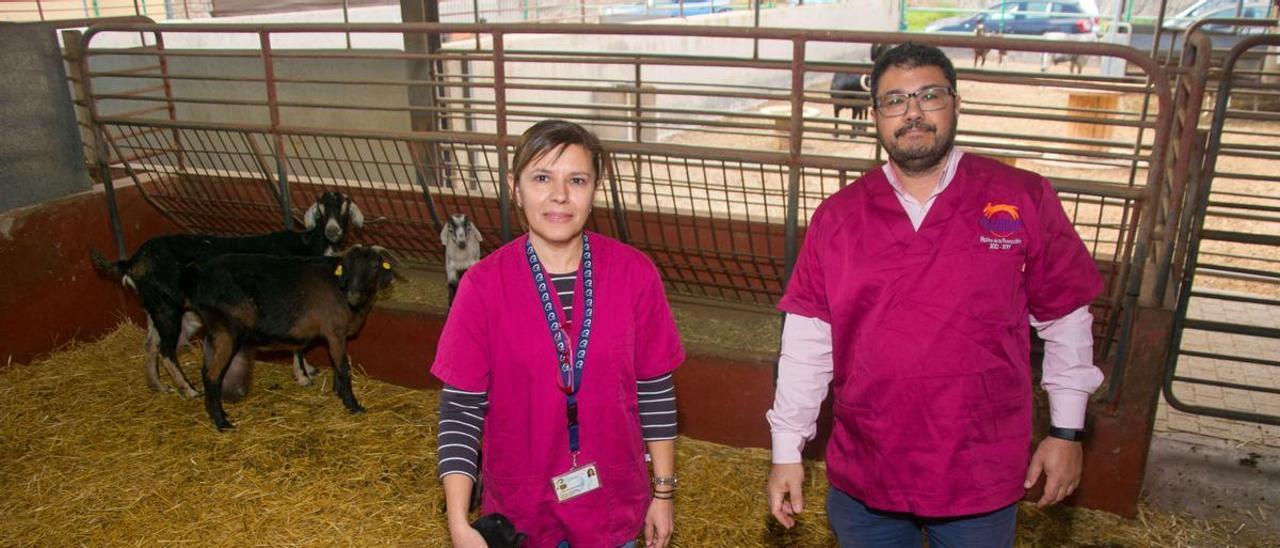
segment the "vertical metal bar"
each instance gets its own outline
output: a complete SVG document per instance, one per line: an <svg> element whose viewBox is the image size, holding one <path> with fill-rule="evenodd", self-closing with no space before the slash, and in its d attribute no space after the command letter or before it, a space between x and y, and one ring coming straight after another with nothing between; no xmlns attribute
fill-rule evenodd
<svg viewBox="0 0 1280 548"><path fill-rule="evenodd" d="M109 220L116 246L117 256L122 259L127 256L122 226L108 159L109 155L106 144L107 137L105 128L100 124L96 101L94 100L87 57L87 48L82 39L82 33L78 30L64 30L62 33L65 50L69 59L77 94L81 97L87 109L91 130L96 167L103 185Z"/></svg>
<svg viewBox="0 0 1280 548"><path fill-rule="evenodd" d="M793 55L791 67L791 108L787 195L786 200L784 285L789 278L798 254L798 236L799 192L801 169L799 161L802 145L803 130L804 80L805 42L803 38L794 38L793 43Z"/></svg>
<svg viewBox="0 0 1280 548"><path fill-rule="evenodd" d="M508 130L506 106L504 36L501 31L494 31L492 35L495 111L495 123L498 140L498 161L500 220L502 241L507 242L512 239L511 214L511 198L508 180L519 175L509 173L507 153L508 143Z"/></svg>
<svg viewBox="0 0 1280 548"><path fill-rule="evenodd" d="M614 219L617 230L617 236L619 240L625 243L629 243L630 239L629 231L619 189L619 182L615 170L615 157L610 153L610 158L605 162L605 166L609 191Z"/></svg>
<svg viewBox="0 0 1280 548"><path fill-rule="evenodd" d="M760 4L762 0L751 0L753 4L754 15L753 24L753 28L760 28L760 11L761 7ZM759 59L759 38L753 38L753 47L752 60Z"/></svg>
<svg viewBox="0 0 1280 548"><path fill-rule="evenodd" d="M168 71L168 63L162 32L155 32L153 36L155 41L157 59L161 77L166 107L166 111L170 121L177 121L176 104L173 98L172 85ZM171 131L173 149L177 167L181 168L186 166L186 158L180 132L177 128Z"/></svg>
<svg viewBox="0 0 1280 548"><path fill-rule="evenodd" d="M476 129L475 118L475 107L470 100L472 99L472 93L471 85L474 80L471 75L471 60L464 57L459 63L460 65L461 80L463 84L461 91L464 100L463 113L464 130L469 133L474 133ZM479 189L479 177L475 167L477 162L475 150L468 145L466 152L470 181L469 188Z"/></svg>
<svg viewBox="0 0 1280 548"><path fill-rule="evenodd" d="M472 4L473 14L473 22L477 24L483 23L479 15L479 0L473 0ZM481 44L480 33L477 32L473 34L475 44L475 48L477 51L481 49Z"/></svg>
<svg viewBox="0 0 1280 548"><path fill-rule="evenodd" d="M643 112L643 97L641 92L642 82L642 67L640 58L633 59L634 75L633 84L635 88L633 106L633 132L632 141L638 143L643 142L642 133L644 128L642 120ZM641 187L642 181L640 160L638 154L632 154L633 175L635 179L635 195L638 203L642 199Z"/></svg>
<svg viewBox="0 0 1280 548"><path fill-rule="evenodd" d="M342 0L342 12L344 25L350 25L349 12L349 0ZM350 29L346 28L344 31L346 47L347 51L352 49L351 34Z"/></svg>
<svg viewBox="0 0 1280 548"><path fill-rule="evenodd" d="M274 70L269 31L259 30L261 54L264 71L264 81L267 93L267 99L271 125L269 131L274 139L278 179L280 187L280 207L285 229L293 230L293 220L290 203L291 199L288 180L288 167L284 140L279 128L281 122L278 101L278 92L274 74Z"/></svg>
<svg viewBox="0 0 1280 548"><path fill-rule="evenodd" d="M1197 147L1197 129L1211 54L1211 45L1203 34L1196 33L1196 41L1189 35L1184 38L1184 47L1180 65L1184 71L1175 80L1174 124L1177 132L1169 137L1178 144L1170 166L1166 172L1172 177L1165 227L1165 248L1158 259L1155 295L1157 299L1166 300L1169 305L1175 304L1169 299L1176 298L1176 292L1169 293L1168 284L1179 276L1176 269L1181 267L1173 262L1178 242L1179 229L1182 224L1181 215L1186 198L1188 175L1198 169L1200 151ZM1202 51L1207 43L1209 51Z"/></svg>

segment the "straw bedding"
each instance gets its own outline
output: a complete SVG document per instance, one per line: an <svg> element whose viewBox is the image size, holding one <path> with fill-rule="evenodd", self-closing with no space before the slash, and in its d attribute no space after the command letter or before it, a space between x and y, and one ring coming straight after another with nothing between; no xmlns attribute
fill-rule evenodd
<svg viewBox="0 0 1280 548"><path fill-rule="evenodd" d="M142 546L189 544L208 546L374 545L447 546L440 489L434 476L435 392L410 390L357 375L354 389L369 411L356 417L347 413L333 394L326 371L311 388L294 385L286 364L258 364L255 392L242 403L226 406L238 430L220 434L211 427L200 401L146 390L140 371L142 330L128 323L95 343L76 344L31 365L12 364L0 373L0 546L58 546L81 545ZM678 444L682 487L677 504L677 546L831 546L820 502L825 485L820 464L811 464L806 514L799 528L785 533L767 515L761 493L768 462L768 452L683 439ZM1143 509L1138 520L1125 520L1100 512L1060 508L1041 511L1023 504L1018 540L1020 546L1210 546L1241 545L1230 522L1205 522ZM194 377L199 369L190 352L183 367Z"/></svg>

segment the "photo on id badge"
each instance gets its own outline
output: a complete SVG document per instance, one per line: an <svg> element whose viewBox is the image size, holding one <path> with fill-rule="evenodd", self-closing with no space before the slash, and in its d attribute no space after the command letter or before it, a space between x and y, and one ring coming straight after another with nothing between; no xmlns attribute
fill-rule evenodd
<svg viewBox="0 0 1280 548"><path fill-rule="evenodd" d="M572 469L565 473L552 478L552 482L558 501L563 502L601 487L595 464L589 464L584 466Z"/></svg>

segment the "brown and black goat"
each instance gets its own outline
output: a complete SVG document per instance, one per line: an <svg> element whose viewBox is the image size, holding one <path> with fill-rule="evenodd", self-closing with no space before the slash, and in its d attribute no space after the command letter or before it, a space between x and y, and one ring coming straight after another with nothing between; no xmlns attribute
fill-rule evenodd
<svg viewBox="0 0 1280 548"><path fill-rule="evenodd" d="M352 391L350 367L346 350L347 339L360 331L381 290L389 286L396 275L396 260L380 247L355 246L338 257L284 257L261 255L225 255L186 269L182 280L191 305L206 327L202 376L206 409L215 426L222 430L233 428L222 407L222 385L227 375L247 375L247 371L230 371L234 368L247 368L250 360L244 359L252 349L283 349L302 351L320 340L326 344L334 370L334 389L348 410L354 413L363 412Z"/></svg>
<svg viewBox="0 0 1280 548"><path fill-rule="evenodd" d="M99 270L117 279L137 292L148 319L148 331L144 347L144 368L149 386L158 391L166 390L159 377L158 368L164 367L179 393L187 397L199 395L177 365L177 352L199 325L199 319L185 309L186 296L181 287L181 276L184 268L218 256L235 253L252 253L286 256L328 256L337 253L351 226L363 226L363 214L353 201L343 193L330 191L323 194L304 214L305 232L283 231L244 237L223 237L183 234L160 236L147 241L128 259L112 262L91 249L91 260ZM294 360L294 374L299 384L308 385L315 370L297 354ZM242 397L248 386L227 386L230 397Z"/></svg>

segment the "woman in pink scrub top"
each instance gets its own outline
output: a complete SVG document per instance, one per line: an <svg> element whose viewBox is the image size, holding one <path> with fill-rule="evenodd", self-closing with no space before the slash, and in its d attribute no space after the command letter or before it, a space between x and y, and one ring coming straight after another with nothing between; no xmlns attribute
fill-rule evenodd
<svg viewBox="0 0 1280 548"><path fill-rule="evenodd" d="M475 460L483 461L483 512L505 514L533 547L631 547L642 530L647 546L665 546L673 532L675 480L675 402L670 373L684 360L684 354L656 267L644 254L620 242L584 229L607 156L596 137L575 123L549 119L533 126L522 135L514 153L511 187L519 219L528 233L499 248L466 272L450 311L431 372L443 381L439 458L453 546L484 546L484 540L468 523L468 503L476 475ZM645 459L646 448L652 459L652 480Z"/></svg>

